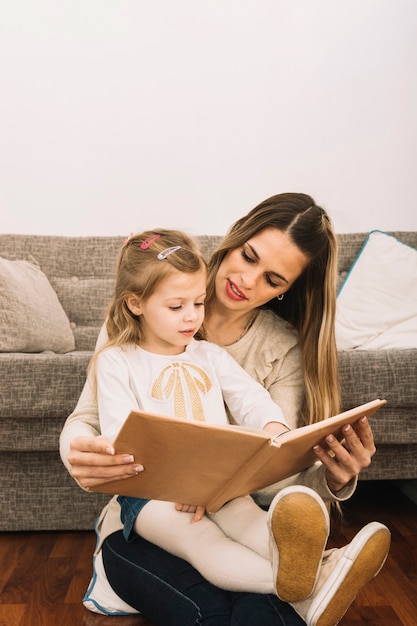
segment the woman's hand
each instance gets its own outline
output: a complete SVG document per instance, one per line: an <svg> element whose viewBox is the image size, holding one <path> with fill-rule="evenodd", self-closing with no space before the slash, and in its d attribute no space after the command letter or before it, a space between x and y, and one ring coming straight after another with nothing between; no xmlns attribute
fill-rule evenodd
<svg viewBox="0 0 417 626"><path fill-rule="evenodd" d="M106 437L102 435L95 437L79 437L75 438L71 441L68 459L71 466L71 474L77 481L81 487L87 490L100 484L106 482L110 482L130 477L136 475L144 469L142 465L135 463L133 456L124 454L115 454L115 450Z"/></svg>
<svg viewBox="0 0 417 626"><path fill-rule="evenodd" d="M196 522L201 520L205 513L205 506L180 504L178 502L175 506L175 510L183 512L194 513L194 515L191 521Z"/></svg>
<svg viewBox="0 0 417 626"><path fill-rule="evenodd" d="M338 492L352 480L358 476L361 470L367 467L371 464L371 460L376 451L373 435L367 417L362 417L355 424L353 428L351 425L345 425L342 430L344 437L343 443L340 442L332 435L325 438L330 450L330 453L318 445L313 448L317 456L326 468L326 475L329 488L334 493Z"/></svg>

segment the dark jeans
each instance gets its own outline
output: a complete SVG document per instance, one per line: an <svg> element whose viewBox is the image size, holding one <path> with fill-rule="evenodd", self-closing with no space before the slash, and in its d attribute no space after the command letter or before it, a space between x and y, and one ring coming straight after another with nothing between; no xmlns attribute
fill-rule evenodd
<svg viewBox="0 0 417 626"><path fill-rule="evenodd" d="M116 593L125 601L159 626L252 626L256 624L263 626L302 626L306 623L296 614L292 607L272 595L228 592L220 589L205 580L191 565L138 536L128 543L120 531L111 535L105 540L102 551L104 567L109 581Z"/></svg>

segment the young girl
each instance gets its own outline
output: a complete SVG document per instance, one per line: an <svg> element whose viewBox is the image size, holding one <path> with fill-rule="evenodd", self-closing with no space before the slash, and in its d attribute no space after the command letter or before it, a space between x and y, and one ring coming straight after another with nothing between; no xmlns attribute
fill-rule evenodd
<svg viewBox="0 0 417 626"><path fill-rule="evenodd" d="M267 391L242 369L226 351L213 344L192 339L203 322L206 285L206 266L203 258L190 239L180 232L158 230L131 237L122 250L118 262L115 294L108 313L107 324L108 341L93 359L91 371L95 376L101 432L113 441L125 417L133 408L223 424L228 423L224 402L237 424L265 429L275 437L289 429L281 410L271 399ZM123 497L119 497L126 540L136 533L189 562L215 585L230 590L277 594L280 598L295 604L309 596L314 589L329 530L328 513L322 501L311 489L300 486L282 490L273 501L267 514L248 497L236 499L228 503L212 517L204 514L204 509L196 503L172 503ZM359 543L361 550L366 548L368 539L382 533L383 550L385 556L388 530L376 524ZM249 328L255 321L254 317L248 323ZM342 548L338 556L344 558Z"/></svg>

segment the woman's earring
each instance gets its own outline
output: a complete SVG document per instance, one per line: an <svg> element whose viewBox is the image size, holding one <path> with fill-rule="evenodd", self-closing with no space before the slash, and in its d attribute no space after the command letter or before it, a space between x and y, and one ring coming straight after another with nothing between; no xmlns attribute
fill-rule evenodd
<svg viewBox="0 0 417 626"><path fill-rule="evenodd" d="M276 297L278 301L282 301L284 297L284 294L283 293L276 296Z"/></svg>

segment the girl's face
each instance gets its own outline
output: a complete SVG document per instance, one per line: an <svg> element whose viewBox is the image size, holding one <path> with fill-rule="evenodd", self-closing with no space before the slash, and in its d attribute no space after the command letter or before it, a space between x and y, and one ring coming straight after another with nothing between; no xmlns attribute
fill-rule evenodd
<svg viewBox="0 0 417 626"><path fill-rule="evenodd" d="M172 274L160 283L154 293L147 299L143 301L131 295L126 301L131 311L136 315L140 315L141 319L144 339L140 344L144 349L154 353L171 355L182 353L202 324L204 317L204 303L206 292L206 270L203 269L195 273L185 273L174 270Z"/></svg>
<svg viewBox="0 0 417 626"><path fill-rule="evenodd" d="M275 228L271 227L262 230L252 237L241 246L228 252L221 264L216 277L215 286L217 303L230 310L246 312L261 306L273 298L286 292L301 274L308 264L309 259L290 239L286 233Z"/></svg>

